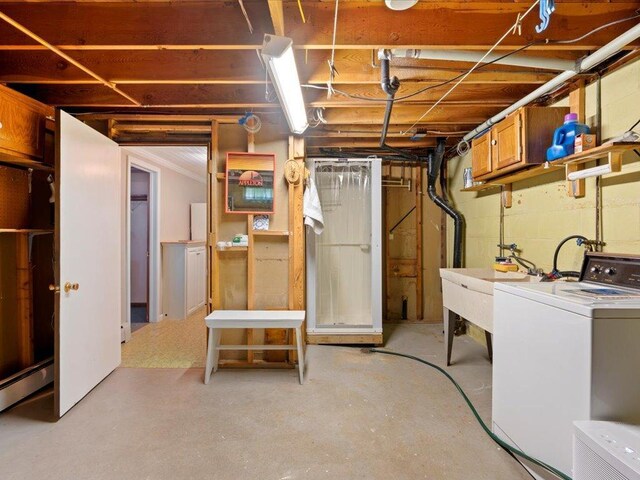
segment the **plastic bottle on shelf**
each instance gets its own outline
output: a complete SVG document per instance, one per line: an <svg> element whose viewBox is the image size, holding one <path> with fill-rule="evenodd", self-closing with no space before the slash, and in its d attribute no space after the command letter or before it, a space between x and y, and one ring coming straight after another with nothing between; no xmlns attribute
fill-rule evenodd
<svg viewBox="0 0 640 480"><path fill-rule="evenodd" d="M590 128L586 125L578 122L578 115L575 113L570 113L564 116L564 124L555 130L551 147L547 149L547 160L551 161L573 154L575 149L574 145L576 136L580 134L586 134L590 133Z"/></svg>

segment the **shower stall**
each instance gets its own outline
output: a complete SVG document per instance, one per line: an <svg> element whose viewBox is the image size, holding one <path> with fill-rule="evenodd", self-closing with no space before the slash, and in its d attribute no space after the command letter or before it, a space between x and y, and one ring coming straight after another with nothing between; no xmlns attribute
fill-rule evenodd
<svg viewBox="0 0 640 480"><path fill-rule="evenodd" d="M324 220L324 230L319 236L307 231L307 332L311 343L314 336L345 336L346 341L350 338L357 344L356 337L382 333L382 297L381 208L381 160L377 158L361 159L308 159L308 167L315 182L322 207Z"/></svg>

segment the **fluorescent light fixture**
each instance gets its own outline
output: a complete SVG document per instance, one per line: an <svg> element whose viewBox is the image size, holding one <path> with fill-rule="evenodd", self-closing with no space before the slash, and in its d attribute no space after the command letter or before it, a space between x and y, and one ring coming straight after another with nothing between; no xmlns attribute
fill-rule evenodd
<svg viewBox="0 0 640 480"><path fill-rule="evenodd" d="M262 56L266 64L271 80L277 91L278 97L288 122L291 132L295 134L302 134L308 126L306 111L292 46L292 40L286 37L270 35L265 35L262 50Z"/></svg>
<svg viewBox="0 0 640 480"><path fill-rule="evenodd" d="M567 175L567 179L571 181L607 174L612 172L611 164L607 164L583 170L572 172Z"/></svg>

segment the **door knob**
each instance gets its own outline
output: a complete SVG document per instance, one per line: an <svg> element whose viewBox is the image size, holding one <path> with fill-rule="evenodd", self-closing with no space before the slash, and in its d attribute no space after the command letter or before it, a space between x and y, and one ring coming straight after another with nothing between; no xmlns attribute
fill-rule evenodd
<svg viewBox="0 0 640 480"><path fill-rule="evenodd" d="M48 288L50 289L48 290L55 292L55 293L59 293L60 291L60 287L56 285L52 284L50 284Z"/></svg>
<svg viewBox="0 0 640 480"><path fill-rule="evenodd" d="M79 288L79 284L77 283L66 282L64 286L64 289L65 293L69 293L72 290L77 291Z"/></svg>

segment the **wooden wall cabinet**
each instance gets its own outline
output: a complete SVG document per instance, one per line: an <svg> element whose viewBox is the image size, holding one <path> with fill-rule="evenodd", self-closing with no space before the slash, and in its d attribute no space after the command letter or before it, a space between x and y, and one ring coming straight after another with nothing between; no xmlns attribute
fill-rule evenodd
<svg viewBox="0 0 640 480"><path fill-rule="evenodd" d="M555 129L563 124L564 115L570 111L566 107L523 107L510 115L505 119L494 126L491 130L472 142L472 165L473 177L475 181L484 181L524 168L530 165L540 164L546 162L546 150L550 146Z"/></svg>
<svg viewBox="0 0 640 480"><path fill-rule="evenodd" d="M205 304L206 258L206 251L204 242L188 242L162 242L162 298L164 318L178 320L186 319L189 315Z"/></svg>
<svg viewBox="0 0 640 480"><path fill-rule="evenodd" d="M10 160L43 161L45 154L45 132L46 116L53 116L53 109L6 87L0 85L0 160Z"/></svg>

